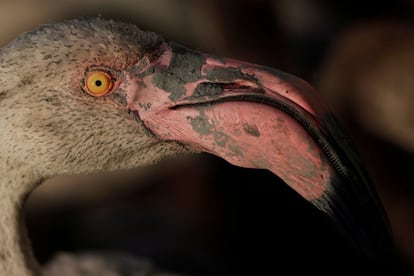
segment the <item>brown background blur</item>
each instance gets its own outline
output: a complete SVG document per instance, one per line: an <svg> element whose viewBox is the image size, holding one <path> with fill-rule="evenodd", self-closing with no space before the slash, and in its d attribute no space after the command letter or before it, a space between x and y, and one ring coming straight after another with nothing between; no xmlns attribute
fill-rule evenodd
<svg viewBox="0 0 414 276"><path fill-rule="evenodd" d="M414 1L407 0L383 1L357 1L255 0L226 1L222 0L162 0L140 1L114 0L0 0L0 47L19 34L42 24L80 16L102 16L136 23L140 28L159 32L166 38L202 51L262 64L284 70L306 79L321 92L355 141L371 175L389 216L398 252L402 256L401 267L409 273L414 267L414 116ZM329 262L358 267L362 261L354 259L332 226L274 177L265 172L237 169L213 157L199 155L167 160L152 168L136 170L126 174L51 179L37 190L28 202L27 219L35 251L40 262L45 263L59 250L74 251L106 249L125 250L139 256L149 257L158 265L167 269L199 275L237 275L260 270L276 273L284 267L294 270L309 257L309 270L318 271ZM266 249L276 254L266 254Z"/></svg>

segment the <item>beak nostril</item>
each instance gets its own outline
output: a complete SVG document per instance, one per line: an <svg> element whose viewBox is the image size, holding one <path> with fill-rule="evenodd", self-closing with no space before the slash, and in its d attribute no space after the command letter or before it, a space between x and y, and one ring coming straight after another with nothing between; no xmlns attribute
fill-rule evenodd
<svg viewBox="0 0 414 276"><path fill-rule="evenodd" d="M260 93L262 94L266 92L261 88L256 85L256 84L248 82L237 82L239 83L233 82L235 83L222 83L221 86L225 91L244 92L248 89L249 93Z"/></svg>

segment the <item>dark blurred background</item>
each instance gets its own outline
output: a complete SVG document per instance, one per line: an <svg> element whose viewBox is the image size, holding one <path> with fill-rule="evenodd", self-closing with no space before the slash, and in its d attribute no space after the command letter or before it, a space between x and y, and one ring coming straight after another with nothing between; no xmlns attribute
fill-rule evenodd
<svg viewBox="0 0 414 276"><path fill-rule="evenodd" d="M240 169L208 155L185 156L175 160L166 160L155 167L101 176L66 177L49 180L31 195L27 208L27 221L36 256L43 265L59 251L79 252L106 249L126 251L136 256L150 258L157 266L170 270L196 275L242 275L275 274L286 269L294 273L306 269L313 272L377 272L386 271L410 274L414 271L414 75L414 0L371 1L241 0L153 0L149 1L99 0L54 1L50 0L1 0L0 5L0 47L19 34L42 24L80 16L101 16L135 23L143 29L156 31L166 38L202 51L270 66L295 74L311 83L325 98L348 132L355 141L387 212L395 238L397 260L391 264L374 264L356 255L333 225L274 176L264 171Z"/></svg>

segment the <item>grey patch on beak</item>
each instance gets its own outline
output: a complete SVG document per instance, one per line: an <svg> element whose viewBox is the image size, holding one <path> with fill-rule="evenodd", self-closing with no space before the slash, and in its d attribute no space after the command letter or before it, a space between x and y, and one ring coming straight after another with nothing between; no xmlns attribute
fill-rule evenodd
<svg viewBox="0 0 414 276"><path fill-rule="evenodd" d="M243 150L237 145L233 144L229 144L228 147L229 150L233 152L234 155L242 157L244 156Z"/></svg>
<svg viewBox="0 0 414 276"><path fill-rule="evenodd" d="M185 92L184 84L194 82L201 78L201 69L206 60L206 59L202 53L188 49L175 43L171 43L171 47L173 50L173 56L167 70L160 69L156 69L152 80L153 84L170 94L169 99L175 101L182 97Z"/></svg>
<svg viewBox="0 0 414 276"><path fill-rule="evenodd" d="M215 131L214 134L214 140L217 145L221 147L225 147L228 142L230 138L228 135L220 131Z"/></svg>
<svg viewBox="0 0 414 276"><path fill-rule="evenodd" d="M168 93L170 93L169 99L173 101L175 101L182 97L185 93L184 82L179 78L170 72L157 69L152 79L152 83L157 87L163 90Z"/></svg>
<svg viewBox="0 0 414 276"><path fill-rule="evenodd" d="M226 68L216 67L218 68L213 68L205 70L205 78L211 81L227 83L232 82L238 80L245 80L250 81L257 84L258 80L252 75L248 75L243 73L240 69L230 67Z"/></svg>
<svg viewBox="0 0 414 276"><path fill-rule="evenodd" d="M256 125L249 125L247 124L243 126L244 131L248 134L252 136L259 137L260 137L260 132Z"/></svg>
<svg viewBox="0 0 414 276"><path fill-rule="evenodd" d="M205 82L201 83L199 83L194 90L194 91L193 95L188 97L189 99L193 98L197 98L211 96L216 96L222 94L224 90L221 84Z"/></svg>
<svg viewBox="0 0 414 276"><path fill-rule="evenodd" d="M202 66L206 63L206 59L203 53L192 50L185 48L185 47L175 43L170 43L173 50L173 57L167 70L185 82L192 82L196 81L201 78L201 70Z"/></svg>
<svg viewBox="0 0 414 276"><path fill-rule="evenodd" d="M202 135L207 135L211 133L214 126L208 121L208 117L203 114L199 114L201 115L193 118L192 117L188 118L190 120L193 130L197 132Z"/></svg>

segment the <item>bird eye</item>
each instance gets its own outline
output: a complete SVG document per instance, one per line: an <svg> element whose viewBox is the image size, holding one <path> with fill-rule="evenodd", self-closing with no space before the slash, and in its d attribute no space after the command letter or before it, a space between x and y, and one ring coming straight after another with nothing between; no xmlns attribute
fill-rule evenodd
<svg viewBox="0 0 414 276"><path fill-rule="evenodd" d="M107 94L112 91L112 90L114 86L114 82L110 75L107 73L103 71L91 71L93 72L89 72L86 78L85 86L86 92L94 96L102 96Z"/></svg>

